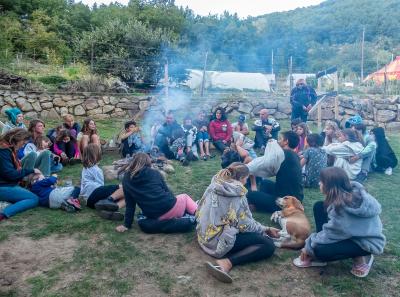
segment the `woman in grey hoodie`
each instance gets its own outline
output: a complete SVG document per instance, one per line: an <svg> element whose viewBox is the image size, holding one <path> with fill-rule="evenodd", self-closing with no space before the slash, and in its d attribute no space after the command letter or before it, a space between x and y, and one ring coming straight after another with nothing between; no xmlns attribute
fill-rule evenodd
<svg viewBox="0 0 400 297"><path fill-rule="evenodd" d="M335 167L329 167L321 170L320 183L321 192L326 196L325 202L317 202L314 206L314 216L316 225L317 233L312 233L306 241L305 247L302 251L301 255L292 262L299 267L325 266L327 262L351 258L353 259L353 266L351 270L352 274L358 277L367 277L374 259L373 255L378 255L383 253L386 239L382 232L382 224L379 215L381 212L381 207L378 201L368 193L362 185L356 182L351 182L343 169Z"/></svg>
<svg viewBox="0 0 400 297"><path fill-rule="evenodd" d="M267 236L278 237L277 233L279 230L265 226L254 220L248 206L246 195L247 191L244 186L249 175L249 169L243 163L235 162L221 171L213 177L210 185L206 190L200 202L196 213L198 242L203 250L208 254L219 259L216 266L207 261L206 266L209 272L218 279L224 282L233 282L228 273L233 266L247 263L269 258L274 253L275 247L273 241Z"/></svg>

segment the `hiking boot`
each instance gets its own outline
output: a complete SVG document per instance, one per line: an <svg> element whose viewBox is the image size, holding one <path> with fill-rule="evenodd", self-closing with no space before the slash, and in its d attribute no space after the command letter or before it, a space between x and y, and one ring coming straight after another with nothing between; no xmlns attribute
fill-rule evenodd
<svg viewBox="0 0 400 297"><path fill-rule="evenodd" d="M120 221L124 220L124 216L122 213L118 212L103 210L102 210L98 212L98 215L102 218L107 220L116 221Z"/></svg>
<svg viewBox="0 0 400 297"><path fill-rule="evenodd" d="M110 197L109 198L98 201L95 205L95 209L98 210L102 210L113 211L113 212L118 210L119 208L118 204Z"/></svg>
<svg viewBox="0 0 400 297"><path fill-rule="evenodd" d="M361 183L361 184L365 182L367 178L367 173L365 172L360 172L357 176L355 180L357 182Z"/></svg>

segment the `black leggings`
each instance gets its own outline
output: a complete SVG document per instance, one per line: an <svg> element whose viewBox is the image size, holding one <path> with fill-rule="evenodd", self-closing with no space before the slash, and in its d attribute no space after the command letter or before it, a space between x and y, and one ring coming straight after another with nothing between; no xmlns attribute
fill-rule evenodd
<svg viewBox="0 0 400 297"><path fill-rule="evenodd" d="M364 256L371 254L361 248L360 246L350 239L345 240L330 244L317 244L314 248L314 253L318 260L325 262L333 261ZM319 201L314 204L313 209L316 228L316 232L321 232L323 224L328 223L328 217L323 201Z"/></svg>
<svg viewBox="0 0 400 297"><path fill-rule="evenodd" d="M276 205L276 201L277 197L275 189L275 183L271 181L267 180L262 180L260 184L260 191L249 191L247 195L248 203L254 205L258 211L260 211L272 213L281 209Z"/></svg>
<svg viewBox="0 0 400 297"><path fill-rule="evenodd" d="M228 147L229 147L229 143L224 144L222 140L215 140L214 139L213 144L217 150L221 152L222 154L224 150Z"/></svg>
<svg viewBox="0 0 400 297"><path fill-rule="evenodd" d="M88 198L87 202L87 206L94 209L97 202L101 200L106 199L110 196L117 190L119 189L119 185L108 185L106 186L102 186L98 188L96 188Z"/></svg>
<svg viewBox="0 0 400 297"><path fill-rule="evenodd" d="M275 250L275 246L273 242L270 238L258 233L250 232L237 234L234 245L227 255L228 260L229 259L233 266L240 265L261 260L266 259L272 256Z"/></svg>

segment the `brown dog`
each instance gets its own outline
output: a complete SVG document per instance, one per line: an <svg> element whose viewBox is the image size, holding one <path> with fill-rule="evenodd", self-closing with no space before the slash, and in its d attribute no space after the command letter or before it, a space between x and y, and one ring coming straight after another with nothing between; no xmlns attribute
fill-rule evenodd
<svg viewBox="0 0 400 297"><path fill-rule="evenodd" d="M277 205L282 208L282 211L277 211L272 214L271 219L273 221L279 223L282 229L279 233L281 237L277 239L274 239L275 246L283 248L299 249L305 246L305 241L308 237L311 229L309 221L305 215L303 206L299 200L292 196L286 196L276 200Z"/></svg>

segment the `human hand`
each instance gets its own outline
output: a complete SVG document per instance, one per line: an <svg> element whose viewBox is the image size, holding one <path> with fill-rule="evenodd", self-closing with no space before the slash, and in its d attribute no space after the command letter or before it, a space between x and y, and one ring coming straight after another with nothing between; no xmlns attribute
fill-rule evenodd
<svg viewBox="0 0 400 297"><path fill-rule="evenodd" d="M307 107L307 112L309 112L311 110L312 106L310 103Z"/></svg>
<svg viewBox="0 0 400 297"><path fill-rule="evenodd" d="M306 262L310 260L312 258L305 252L307 251L303 248L301 251L300 258L302 262Z"/></svg>
<svg viewBox="0 0 400 297"><path fill-rule="evenodd" d="M40 175L39 174L41 175L42 173L39 169L35 168L34 169L34 174Z"/></svg>
<svg viewBox="0 0 400 297"><path fill-rule="evenodd" d="M350 157L349 161L351 164L354 163L360 159L359 156L355 155L357 156L354 156Z"/></svg>
<svg viewBox="0 0 400 297"><path fill-rule="evenodd" d="M280 236L279 234L280 230L276 228L270 227L268 227L265 232L267 235L273 238L279 238Z"/></svg>
<svg viewBox="0 0 400 297"><path fill-rule="evenodd" d="M118 225L120 226L117 226L115 230L120 233L122 233L128 230L128 228L123 225Z"/></svg>
<svg viewBox="0 0 400 297"><path fill-rule="evenodd" d="M269 133L270 131L271 133L272 127L271 125L264 125L265 131Z"/></svg>
<svg viewBox="0 0 400 297"><path fill-rule="evenodd" d="M60 156L62 159L67 159L68 158L66 154L67 153L62 152Z"/></svg>

